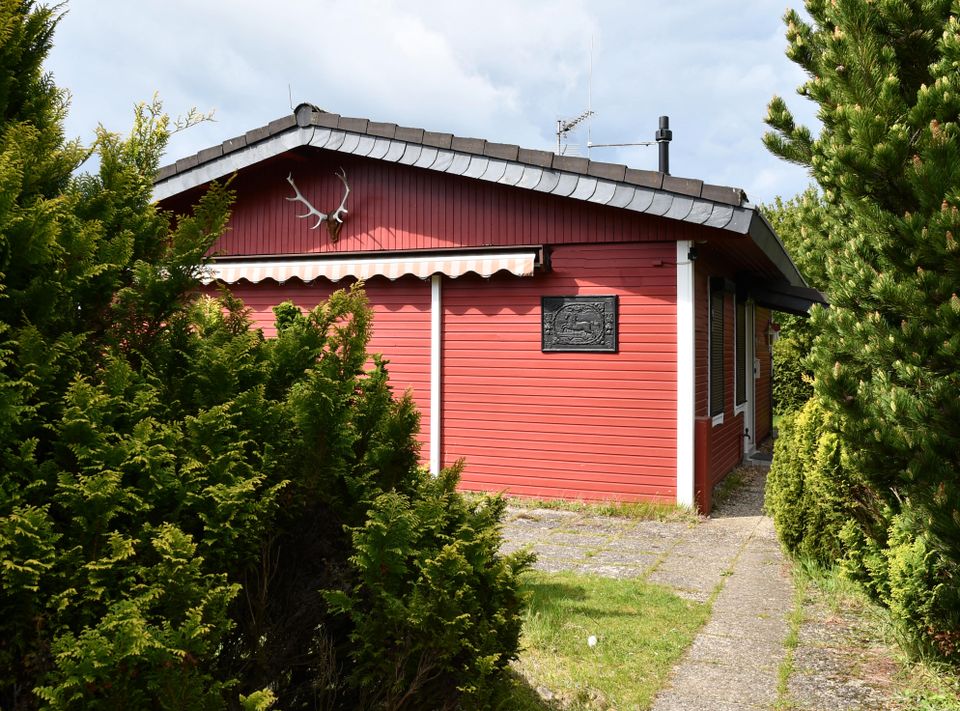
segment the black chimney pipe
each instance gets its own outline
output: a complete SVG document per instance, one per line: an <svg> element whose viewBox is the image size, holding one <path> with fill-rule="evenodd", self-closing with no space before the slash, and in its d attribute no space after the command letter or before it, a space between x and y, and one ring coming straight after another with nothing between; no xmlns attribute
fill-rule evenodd
<svg viewBox="0 0 960 711"><path fill-rule="evenodd" d="M659 172L669 175L669 143L672 139L672 132L669 128L669 116L659 116L659 128L655 134L655 139L658 144L659 154Z"/></svg>

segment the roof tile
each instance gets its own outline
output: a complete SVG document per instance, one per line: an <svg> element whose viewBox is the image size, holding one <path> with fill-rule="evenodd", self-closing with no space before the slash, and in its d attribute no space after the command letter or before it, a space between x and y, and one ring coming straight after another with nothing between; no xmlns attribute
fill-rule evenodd
<svg viewBox="0 0 960 711"><path fill-rule="evenodd" d="M311 123L314 125L329 128L338 128L340 118L340 115L327 112L321 112L313 114Z"/></svg>
<svg viewBox="0 0 960 711"><path fill-rule="evenodd" d="M222 156L224 152L223 144L219 144L202 150L197 155L198 163L204 163L208 161L213 160Z"/></svg>
<svg viewBox="0 0 960 711"><path fill-rule="evenodd" d="M664 175L662 188L671 192L697 197L700 196L703 184L702 180L675 177L670 175Z"/></svg>
<svg viewBox="0 0 960 711"><path fill-rule="evenodd" d="M602 162L595 162L591 161L588 167L588 174L592 176L607 179L618 181L623 181L625 176L626 166L622 165Z"/></svg>
<svg viewBox="0 0 960 711"><path fill-rule="evenodd" d="M178 172L191 169L195 167L199 164L198 155L195 154L176 161L176 168Z"/></svg>
<svg viewBox="0 0 960 711"><path fill-rule="evenodd" d="M551 151L535 150L520 148L518 152L518 160L522 163L534 165L543 168L552 168L554 155Z"/></svg>
<svg viewBox="0 0 960 711"><path fill-rule="evenodd" d="M294 114L295 120L298 126L303 127L308 127L311 123L313 119L313 115L321 110L311 104L307 103L302 103L296 107Z"/></svg>
<svg viewBox="0 0 960 711"><path fill-rule="evenodd" d="M394 123L384 123L370 121L367 127L367 133L370 135L387 138L394 138L398 126Z"/></svg>
<svg viewBox="0 0 960 711"><path fill-rule="evenodd" d="M739 188L704 184L701 193L702 198L734 206L740 206L745 199L744 191Z"/></svg>
<svg viewBox="0 0 960 711"><path fill-rule="evenodd" d="M426 131L423 134L422 143L427 146L439 148L451 148L452 134Z"/></svg>
<svg viewBox="0 0 960 711"><path fill-rule="evenodd" d="M272 121L267 125L267 129L270 135L274 135L297 125L296 117L292 114Z"/></svg>
<svg viewBox="0 0 960 711"><path fill-rule="evenodd" d="M246 137L242 135L227 140L222 143L223 154L227 154L234 151L244 148L247 144Z"/></svg>
<svg viewBox="0 0 960 711"><path fill-rule="evenodd" d="M247 142L247 146L270 137L267 125L246 132L245 135Z"/></svg>
<svg viewBox="0 0 960 711"><path fill-rule="evenodd" d="M369 120L362 118L340 117L339 121L338 128L342 130L358 133L366 133Z"/></svg>
<svg viewBox="0 0 960 711"><path fill-rule="evenodd" d="M555 155L553 159L553 165L554 169L580 173L586 173L589 165L589 159L581 157Z"/></svg>
<svg viewBox="0 0 960 711"><path fill-rule="evenodd" d="M640 170L627 168L625 172L625 182L644 187L650 187L656 189L660 189L662 185L664 174L654 171Z"/></svg>
<svg viewBox="0 0 960 711"><path fill-rule="evenodd" d="M484 151L484 155L495 158L512 161L517 159L520 146L509 144L487 142Z"/></svg>
<svg viewBox="0 0 960 711"><path fill-rule="evenodd" d="M396 141L397 140L416 143L422 142L424 133L423 129L398 126L395 136Z"/></svg>
<svg viewBox="0 0 960 711"><path fill-rule="evenodd" d="M453 150L461 152L482 155L486 144L485 139L458 137L454 136L452 140L451 147Z"/></svg>

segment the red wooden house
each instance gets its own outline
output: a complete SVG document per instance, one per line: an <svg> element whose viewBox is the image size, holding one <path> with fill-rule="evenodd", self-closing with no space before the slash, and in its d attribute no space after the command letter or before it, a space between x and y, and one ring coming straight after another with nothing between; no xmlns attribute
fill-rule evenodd
<svg viewBox="0 0 960 711"><path fill-rule="evenodd" d="M214 276L243 298L267 336L273 330L272 306L287 299L309 309L353 279L363 278L376 316L371 349L387 356L393 384L399 390L410 389L421 410L424 459L433 470L465 457L464 487L542 497L671 501L692 505L771 432L770 308L802 313L820 295L807 287L772 229L741 190L650 171L337 115L303 104L291 115L162 168L155 183L155 198L168 209L187 210L208 182L233 175L238 197L228 230L217 246Z"/></svg>

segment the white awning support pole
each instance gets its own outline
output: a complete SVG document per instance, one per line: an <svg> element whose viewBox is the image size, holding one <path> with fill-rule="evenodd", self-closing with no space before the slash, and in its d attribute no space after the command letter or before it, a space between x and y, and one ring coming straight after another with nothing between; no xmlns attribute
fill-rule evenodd
<svg viewBox="0 0 960 711"><path fill-rule="evenodd" d="M442 300L441 296L442 276L434 273L431 278L431 314L430 379L430 415L429 468L431 474L436 475L440 472L440 448L442 425L441 375L442 359Z"/></svg>
<svg viewBox="0 0 960 711"><path fill-rule="evenodd" d="M676 500L679 505L694 507L695 503L694 453L695 441L695 321L694 298L695 291L694 264L690 257L693 241L679 240L676 244L676 279L677 377L676 464Z"/></svg>

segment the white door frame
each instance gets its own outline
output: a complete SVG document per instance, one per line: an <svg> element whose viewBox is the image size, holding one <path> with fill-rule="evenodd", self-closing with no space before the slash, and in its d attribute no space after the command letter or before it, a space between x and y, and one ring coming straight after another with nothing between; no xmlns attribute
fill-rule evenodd
<svg viewBox="0 0 960 711"><path fill-rule="evenodd" d="M755 305L752 299L746 301L744 312L745 323L744 334L746 383L745 384L745 401L741 406L744 418L743 454L747 457L756 450L756 380L759 376L756 359L755 344Z"/></svg>

